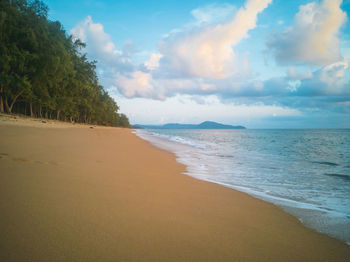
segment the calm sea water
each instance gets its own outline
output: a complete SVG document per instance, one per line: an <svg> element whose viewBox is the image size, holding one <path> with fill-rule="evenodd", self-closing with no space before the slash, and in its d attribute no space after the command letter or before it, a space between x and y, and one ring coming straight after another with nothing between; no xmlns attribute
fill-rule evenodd
<svg viewBox="0 0 350 262"><path fill-rule="evenodd" d="M175 153L179 162L187 165L187 174L196 178L213 182L237 189L280 206L288 212L296 216L306 225L319 231L343 240L350 245L350 130L206 130L167 130L150 129L136 131L137 135L159 147Z"/></svg>

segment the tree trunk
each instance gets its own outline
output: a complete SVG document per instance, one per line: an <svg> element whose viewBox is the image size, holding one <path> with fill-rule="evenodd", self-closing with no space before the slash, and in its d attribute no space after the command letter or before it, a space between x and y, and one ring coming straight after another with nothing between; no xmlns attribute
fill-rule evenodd
<svg viewBox="0 0 350 262"><path fill-rule="evenodd" d="M4 105L2 96L0 94L0 113L4 113Z"/></svg>
<svg viewBox="0 0 350 262"><path fill-rule="evenodd" d="M45 118L48 119L48 111L46 111L45 114Z"/></svg>
<svg viewBox="0 0 350 262"><path fill-rule="evenodd" d="M8 110L9 113L13 112L12 111L12 109L14 105L18 98L24 91L19 92L16 96L15 96L10 105L9 107L6 99L6 106Z"/></svg>
<svg viewBox="0 0 350 262"><path fill-rule="evenodd" d="M0 91L0 113L4 113L4 106L3 97L2 92L3 94L3 89L1 86Z"/></svg>
<svg viewBox="0 0 350 262"><path fill-rule="evenodd" d="M4 100L5 104L6 112L9 113L11 113L8 103L7 98L6 96Z"/></svg>
<svg viewBox="0 0 350 262"><path fill-rule="evenodd" d="M30 102L29 106L30 104L30 116L33 117L34 117L33 110L32 102Z"/></svg>
<svg viewBox="0 0 350 262"><path fill-rule="evenodd" d="M39 115L41 119L42 117L42 106L40 104L39 109Z"/></svg>
<svg viewBox="0 0 350 262"><path fill-rule="evenodd" d="M59 109L57 112L57 118L55 119L59 120L60 114L61 111Z"/></svg>

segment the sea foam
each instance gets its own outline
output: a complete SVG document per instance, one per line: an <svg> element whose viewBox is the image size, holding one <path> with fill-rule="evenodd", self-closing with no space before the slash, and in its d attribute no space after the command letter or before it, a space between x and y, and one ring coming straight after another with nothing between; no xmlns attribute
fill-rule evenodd
<svg viewBox="0 0 350 262"><path fill-rule="evenodd" d="M350 130L137 130L135 134L161 148L175 153L179 162L187 166L187 175L235 189L280 206L288 212L296 216L306 225L317 230L350 243L350 171L348 167L350 162Z"/></svg>

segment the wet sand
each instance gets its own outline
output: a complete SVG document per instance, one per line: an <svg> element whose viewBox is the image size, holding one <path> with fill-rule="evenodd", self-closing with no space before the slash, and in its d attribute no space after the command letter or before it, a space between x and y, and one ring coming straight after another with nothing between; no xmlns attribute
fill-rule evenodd
<svg viewBox="0 0 350 262"><path fill-rule="evenodd" d="M271 204L234 190L182 175L186 167L176 162L174 154L156 148L132 134L132 130L126 129L64 124L51 121L44 123L40 121L0 118L0 261L349 261L350 247L342 242L304 227L297 219Z"/></svg>

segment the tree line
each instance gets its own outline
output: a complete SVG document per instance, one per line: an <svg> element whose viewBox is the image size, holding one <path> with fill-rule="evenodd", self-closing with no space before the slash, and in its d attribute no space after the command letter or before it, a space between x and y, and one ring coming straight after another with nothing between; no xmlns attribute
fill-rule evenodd
<svg viewBox="0 0 350 262"><path fill-rule="evenodd" d="M109 95L99 83L96 71L96 62L87 60L86 54L81 53L84 43L68 34L58 21L49 21L48 16L48 7L42 2L38 0L29 1L25 0L0 0L0 112L23 114L28 116L84 123L129 127L128 118L123 114L119 114L117 104Z"/></svg>

